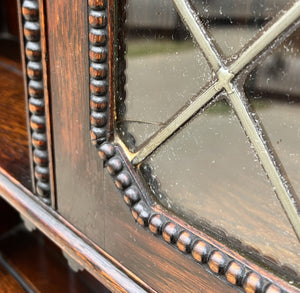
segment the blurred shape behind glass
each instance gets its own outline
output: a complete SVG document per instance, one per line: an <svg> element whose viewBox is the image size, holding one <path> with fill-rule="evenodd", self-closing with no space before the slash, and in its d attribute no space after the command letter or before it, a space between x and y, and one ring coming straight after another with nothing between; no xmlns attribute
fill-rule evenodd
<svg viewBox="0 0 300 293"><path fill-rule="evenodd" d="M222 53L231 60L236 60L238 51L239 51L264 28L266 24L274 19L284 9L289 7L294 1L288 0L211 0L189 0L192 6L195 10L198 16L207 29L213 40Z"/></svg>
<svg viewBox="0 0 300 293"><path fill-rule="evenodd" d="M134 150L161 128L165 123L169 119L206 85L211 78L211 71L199 48L194 45L189 34L180 20L171 0L155 1L127 0L126 43L127 47L126 56L126 97L125 101L126 111L119 110L116 125L119 134L130 149Z"/></svg>
<svg viewBox="0 0 300 293"><path fill-rule="evenodd" d="M300 84L299 80L300 72L300 29L298 29L271 55L258 65L252 72L247 80L245 88L246 93L264 127L268 137L270 147L281 162L279 167L289 183L290 189L294 191L298 196L298 201L300 194Z"/></svg>

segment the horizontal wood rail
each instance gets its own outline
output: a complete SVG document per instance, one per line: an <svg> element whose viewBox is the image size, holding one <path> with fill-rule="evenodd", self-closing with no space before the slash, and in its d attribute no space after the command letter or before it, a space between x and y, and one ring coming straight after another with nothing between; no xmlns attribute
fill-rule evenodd
<svg viewBox="0 0 300 293"><path fill-rule="evenodd" d="M106 287L113 292L155 292L134 275L123 267L115 260L108 255L102 250L88 240L77 230L72 226L63 218L44 204L39 201L27 190L19 183L8 175L4 170L0 169L0 196L4 199L32 223L85 269L89 272Z"/></svg>

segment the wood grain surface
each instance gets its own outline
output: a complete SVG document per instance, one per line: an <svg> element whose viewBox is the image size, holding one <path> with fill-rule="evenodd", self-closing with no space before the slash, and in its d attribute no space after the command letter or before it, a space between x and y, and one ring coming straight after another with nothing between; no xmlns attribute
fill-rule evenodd
<svg viewBox="0 0 300 293"><path fill-rule="evenodd" d="M54 6L52 1L47 1L47 18L49 58L49 72L51 88L53 123L54 151L55 157L57 206L60 213L80 230L85 232L88 237L97 242L101 246L105 237L103 233L105 222L103 208L102 185L98 183L102 181L102 163L99 159L93 145L90 141L89 130L89 86L88 39L87 2L82 0L69 1L56 1Z"/></svg>
<svg viewBox="0 0 300 293"><path fill-rule="evenodd" d="M20 69L20 64L16 62L19 58L17 54L15 60L8 59L4 54L0 56L0 109L1 113L0 118L0 167L4 169L29 189L31 188L28 145L27 136L24 93L22 72ZM0 46L2 52L7 51L5 48L8 44L3 42ZM17 52L18 49L14 46L11 46L11 51Z"/></svg>

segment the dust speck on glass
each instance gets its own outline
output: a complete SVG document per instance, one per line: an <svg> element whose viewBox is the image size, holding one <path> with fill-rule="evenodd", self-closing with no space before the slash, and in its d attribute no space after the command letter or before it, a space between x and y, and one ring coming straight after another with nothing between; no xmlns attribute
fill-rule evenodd
<svg viewBox="0 0 300 293"><path fill-rule="evenodd" d="M285 267L294 271L294 281L300 283L300 216L300 85L299 81L300 61L300 31L299 27L300 1L274 0L172 0L127 0L126 7L125 39L127 48L124 52L126 58L125 83L126 98L122 109L116 102L116 139L122 142L125 151L132 163L142 174L145 185L152 193L154 201L195 227L200 229L264 264Z"/></svg>

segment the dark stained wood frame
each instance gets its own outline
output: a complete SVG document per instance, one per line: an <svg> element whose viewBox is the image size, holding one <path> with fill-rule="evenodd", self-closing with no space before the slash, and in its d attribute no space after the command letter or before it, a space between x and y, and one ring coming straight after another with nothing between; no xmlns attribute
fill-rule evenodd
<svg viewBox="0 0 300 293"><path fill-rule="evenodd" d="M118 45L122 46L122 40L116 45L114 39L114 34L120 39L122 32L118 31L118 28L114 28L115 22L114 0L108 0L107 7L105 1L89 0L89 10L90 16L98 11L105 11L108 20L109 40L109 46L98 43L98 48L93 48L97 44L96 39L106 27L97 28L99 32L95 32L95 19L89 19L90 45L90 79L91 101L91 136L98 149L100 157L104 160L106 168L110 174L116 186L120 191L125 202L129 207L136 222L189 257L227 282L246 292L261 292L265 293L286 292L299 292L299 290L251 262L202 232L197 230L163 209L151 203L150 196L140 180L137 172L127 158L120 145L111 142L115 112L115 95L121 95L121 99L124 99L117 78L123 79L125 59L117 55L118 63L114 64L114 52L119 50L112 50ZM107 93L106 83L99 82L97 88L95 80L100 80L100 74L95 75L93 62L103 63L107 59L102 59L102 55L95 54L109 48L109 52L105 51L106 56L109 55L109 88ZM99 98L105 95L105 107ZM99 102L95 105L95 93ZM109 106L107 106L107 96L109 96ZM107 80L107 75L101 80ZM122 22L122 17L117 21ZM115 72L119 72L117 77Z"/></svg>
<svg viewBox="0 0 300 293"><path fill-rule="evenodd" d="M43 0L23 0L18 2L20 30L21 34L21 43L23 70L25 77L25 91L27 114L27 118L31 163L31 168L33 187L34 191L42 201L54 208L56 207L54 176L52 152L52 142L48 85L47 62L47 52L45 22L45 16Z"/></svg>

